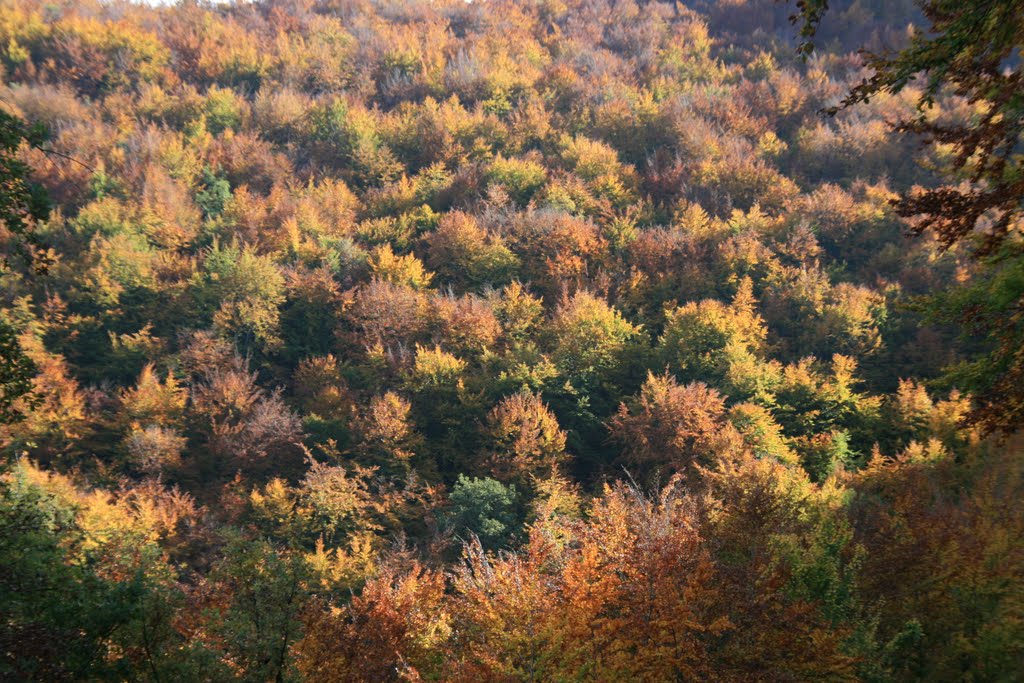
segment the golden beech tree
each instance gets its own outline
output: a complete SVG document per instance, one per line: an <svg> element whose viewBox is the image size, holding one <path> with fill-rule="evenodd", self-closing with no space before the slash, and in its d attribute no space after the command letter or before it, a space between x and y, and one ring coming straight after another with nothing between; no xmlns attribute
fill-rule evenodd
<svg viewBox="0 0 1024 683"><path fill-rule="evenodd" d="M668 489L656 499L648 499L637 490L623 486L607 491L591 510L591 517L579 537L580 549L567 559L562 574L567 599L558 624L565 641L561 648L566 654L563 672L601 679L649 679L702 678L709 675L708 644L731 627L727 619L716 608L716 590L710 556L703 547L693 502L680 497L678 489Z"/></svg>
<svg viewBox="0 0 1024 683"><path fill-rule="evenodd" d="M410 287L417 290L421 290L428 287L433 277L432 273L426 271L421 261L411 254L403 255L396 255L390 245L386 244L375 249L370 256L370 268L374 275L385 281Z"/></svg>
<svg viewBox="0 0 1024 683"><path fill-rule="evenodd" d="M716 391L701 383L692 383L682 387L672 376L649 373L638 398L629 405L621 404L618 413L607 423L613 440L622 446L625 462L639 466L645 473L662 466L675 470L691 470L698 464L709 465L722 453L734 449L741 439L740 433L726 421L725 399Z"/></svg>
<svg viewBox="0 0 1024 683"><path fill-rule="evenodd" d="M357 451L371 463L378 463L391 467L398 465L405 467L408 460L414 456L421 441L410 418L411 404L396 393L390 391L371 399L368 408L356 421L356 431L359 438Z"/></svg>
<svg viewBox="0 0 1024 683"><path fill-rule="evenodd" d="M559 306L551 323L555 346L551 358L570 381L589 387L596 386L610 378L620 367L628 353L636 348L641 337L641 330L599 296L585 291L579 291L570 298L566 298Z"/></svg>
<svg viewBox="0 0 1024 683"><path fill-rule="evenodd" d="M568 547L555 543L544 525L534 527L529 543L519 554L497 557L486 555L477 545L467 548L466 566L454 577L453 632L464 638L453 667L459 680L516 678L530 680L586 678L601 680L686 678L710 675L708 645L730 628L728 620L715 614L716 593L709 553L702 549L695 503L680 497L678 488L652 501L633 488L610 488L594 506L587 522L569 522L573 541Z"/></svg>
<svg viewBox="0 0 1024 683"><path fill-rule="evenodd" d="M157 424L171 426L180 424L185 409L187 398L187 391L179 385L174 375L169 372L162 383L157 375L153 364L147 364L140 374L135 387L121 392L121 410L122 418L127 425L140 424Z"/></svg>
<svg viewBox="0 0 1024 683"><path fill-rule="evenodd" d="M488 231L471 215L458 211L444 214L436 230L427 236L427 264L437 272L442 282L464 287L475 287L486 283L501 284L507 281L519 266L519 259L506 245L502 237Z"/></svg>
<svg viewBox="0 0 1024 683"><path fill-rule="evenodd" d="M589 278L595 274L596 267L605 249L605 242L594 224L561 212L549 210L528 212L518 215L510 227L509 245L524 262L524 275L546 296L557 296L565 287L571 291L585 287Z"/></svg>
<svg viewBox="0 0 1024 683"><path fill-rule="evenodd" d="M477 356L485 353L496 345L501 335L501 324L490 301L475 295L456 297L452 295L443 295L433 298L432 303L435 326L434 338L438 343L442 342L454 352L471 356Z"/></svg>
<svg viewBox="0 0 1024 683"><path fill-rule="evenodd" d="M305 634L295 647L296 666L307 680L365 681L424 680L419 671L434 673L434 654L450 635L449 617L444 606L444 576L415 564L405 572L386 568L368 582L359 595L343 608L312 604L304 617Z"/></svg>
<svg viewBox="0 0 1024 683"><path fill-rule="evenodd" d="M519 282L512 282L503 288L499 294L495 296L494 310L503 328L505 335L513 340L521 340L533 332L543 316L544 307L540 298L530 294L529 289Z"/></svg>
<svg viewBox="0 0 1024 683"><path fill-rule="evenodd" d="M756 357L762 349L767 332L763 321L757 312L750 278L744 278L731 306L714 300L707 300L696 303L692 302L668 312L665 331L660 341L667 362L677 368L688 378L721 378L727 374L730 366L730 349L740 349Z"/></svg>
<svg viewBox="0 0 1024 683"><path fill-rule="evenodd" d="M461 636L460 648L453 653L452 667L459 680L519 678L540 680L547 670L542 661L550 648L548 616L557 582L540 570L547 555L545 544L538 547L531 541L531 552L500 557L489 556L477 542L466 547L464 564L453 578L456 596L451 607L453 633Z"/></svg>
<svg viewBox="0 0 1024 683"><path fill-rule="evenodd" d="M559 426L556 418L538 395L527 392L521 392L504 398L489 414L483 429L489 442L488 465L493 476L503 481L525 481L531 476L541 477L554 473L567 456L565 452L566 436Z"/></svg>

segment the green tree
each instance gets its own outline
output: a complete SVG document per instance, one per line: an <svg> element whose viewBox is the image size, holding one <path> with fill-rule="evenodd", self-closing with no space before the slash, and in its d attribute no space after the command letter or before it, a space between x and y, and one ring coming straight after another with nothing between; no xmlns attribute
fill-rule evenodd
<svg viewBox="0 0 1024 683"><path fill-rule="evenodd" d="M242 351L267 350L279 344L279 308L285 300L285 283L283 275L270 258L259 254L250 246L233 245L225 247L216 242L205 255L202 272L193 277L195 295L204 313L211 316L214 327L226 337L233 340Z"/></svg>
<svg viewBox="0 0 1024 683"><path fill-rule="evenodd" d="M203 212L204 216L208 218L215 218L221 214L231 197L231 190L230 183L224 178L217 176L209 167L203 168L202 188L196 195L195 199L196 203Z"/></svg>
<svg viewBox="0 0 1024 683"><path fill-rule="evenodd" d="M129 675L128 662L119 657L107 657L112 638L140 617L146 584L142 573L132 573L120 580L109 580L100 574L103 552L78 524L74 506L34 484L19 467L6 480L0 481L0 614L0 678L11 680L92 680Z"/></svg>
<svg viewBox="0 0 1024 683"><path fill-rule="evenodd" d="M39 123L31 125L0 108L0 223L14 238L14 248L23 255L34 258L33 250L37 245L32 229L34 223L44 220L50 215L51 203L48 195L43 186L31 179L30 166L19 158L18 153L23 144L40 149L47 139L46 127ZM36 260L36 264L43 265L43 261Z"/></svg>
<svg viewBox="0 0 1024 683"><path fill-rule="evenodd" d="M229 540L224 557L211 573L211 594L207 596L211 603L203 629L204 635L224 648L225 653L241 670L243 680L281 682L296 680L290 654L290 646L301 634L300 614L309 595L304 588L307 571L303 558L299 555L276 550L264 541L250 541L236 538Z"/></svg>
<svg viewBox="0 0 1024 683"><path fill-rule="evenodd" d="M17 407L16 402L30 393L33 385L32 379L36 374L36 365L22 350L18 337L18 331L5 314L0 311L0 423L5 423L22 418L22 411Z"/></svg>
<svg viewBox="0 0 1024 683"><path fill-rule="evenodd" d="M0 224L12 237L11 243L15 251L26 257L39 268L44 268L47 262L34 253L38 245L32 231L33 223L47 219L52 205L43 187L31 180L29 166L18 158L18 150L24 143L39 148L46 140L46 128L40 124L30 126L20 119L0 109ZM31 379L35 373L35 366L22 350L18 342L16 329L5 315L0 315L0 422L7 422L20 416L13 404L31 390ZM0 259L0 269L6 265L6 259Z"/></svg>
<svg viewBox="0 0 1024 683"><path fill-rule="evenodd" d="M458 534L472 534L477 536L485 548L495 550L510 543L521 522L521 514L517 504L518 496L514 485L506 486L493 479L469 477L460 474L450 496L451 508L448 521Z"/></svg>

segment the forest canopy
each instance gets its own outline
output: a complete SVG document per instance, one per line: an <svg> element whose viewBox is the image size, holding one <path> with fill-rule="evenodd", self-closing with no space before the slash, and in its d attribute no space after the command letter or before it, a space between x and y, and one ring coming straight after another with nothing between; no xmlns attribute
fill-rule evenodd
<svg viewBox="0 0 1024 683"><path fill-rule="evenodd" d="M1013 680L1024 667L1024 519L1021 509L1022 296L1019 57L1024 11L1017 3L727 0L262 0L232 3L4 0L0 15L0 680L386 681L650 680L795 681Z"/></svg>

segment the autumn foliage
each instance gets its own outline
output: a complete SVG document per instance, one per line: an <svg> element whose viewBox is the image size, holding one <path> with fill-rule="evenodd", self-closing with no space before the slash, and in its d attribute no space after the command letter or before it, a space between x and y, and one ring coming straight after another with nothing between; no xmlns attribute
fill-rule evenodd
<svg viewBox="0 0 1024 683"><path fill-rule="evenodd" d="M953 93L911 80L823 117L866 77L856 49L906 45L908 23L969 21L958 9L922 15L908 2L802 3L818 30L817 50L800 56L786 5L768 0L489 0L261 0L230 3L0 2L0 200L0 349L0 569L0 680L155 681L807 681L1014 680L1022 669L1022 448L1009 395L1018 390L1021 269L979 261L943 202L938 237L907 218L907 201L974 196L933 194L951 168L992 170L1012 128L969 94L976 84L959 61ZM1016 248L1009 174L971 205L996 208L994 253ZM986 136L974 146L919 145L888 124L901 119L938 136L984 120ZM963 310L986 332L974 336L950 310ZM921 97L935 101L926 119L915 118Z"/></svg>

